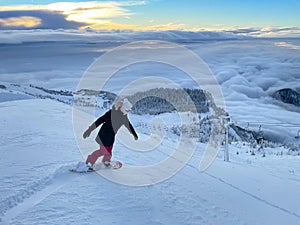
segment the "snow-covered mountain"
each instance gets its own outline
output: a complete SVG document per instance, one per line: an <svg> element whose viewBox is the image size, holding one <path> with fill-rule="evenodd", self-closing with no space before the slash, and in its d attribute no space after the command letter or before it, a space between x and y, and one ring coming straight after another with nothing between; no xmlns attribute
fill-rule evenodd
<svg viewBox="0 0 300 225"><path fill-rule="evenodd" d="M300 94L296 91L292 89L288 88L284 88L286 89L281 89L275 92L273 95L274 98L285 103L294 105L298 107L300 107Z"/></svg>

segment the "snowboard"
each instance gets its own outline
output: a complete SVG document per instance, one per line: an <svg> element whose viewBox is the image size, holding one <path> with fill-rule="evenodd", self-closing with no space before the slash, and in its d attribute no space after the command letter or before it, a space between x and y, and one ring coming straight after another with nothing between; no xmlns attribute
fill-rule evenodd
<svg viewBox="0 0 300 225"><path fill-rule="evenodd" d="M86 163L84 162L79 162L74 168L70 168L69 170L70 172L81 173L86 173L93 172L104 169L120 169L122 166L123 165L121 161L115 160L116 161L111 161L109 166L106 166L102 163L98 163L94 164L92 168L87 167Z"/></svg>

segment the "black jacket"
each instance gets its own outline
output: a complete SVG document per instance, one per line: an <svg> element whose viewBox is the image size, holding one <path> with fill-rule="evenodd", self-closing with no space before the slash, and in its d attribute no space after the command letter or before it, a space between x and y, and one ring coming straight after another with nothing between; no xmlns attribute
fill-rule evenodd
<svg viewBox="0 0 300 225"><path fill-rule="evenodd" d="M116 110L113 108L105 113L105 114L97 119L91 126L96 128L102 124L102 125L95 140L99 145L106 146L112 146L114 143L115 139L115 135L122 125L124 125L135 138L139 138L138 137L134 129L127 116L123 114L120 110Z"/></svg>

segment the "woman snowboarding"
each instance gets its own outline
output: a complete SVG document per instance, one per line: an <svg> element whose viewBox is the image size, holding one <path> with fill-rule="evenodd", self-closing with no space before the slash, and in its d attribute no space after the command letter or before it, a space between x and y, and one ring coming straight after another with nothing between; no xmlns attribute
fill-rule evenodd
<svg viewBox="0 0 300 225"><path fill-rule="evenodd" d="M103 156L102 161L104 165L109 167L110 165L112 154L113 145L115 140L115 136L122 125L124 125L134 137L137 141L138 137L134 129L127 116L127 114L131 111L132 105L127 99L123 99L125 100L120 100L115 103L112 108L94 122L89 127L83 134L84 139L90 136L91 132L97 128L98 126L102 125L97 135L95 140L99 145L101 149L96 150L89 155L86 160L86 163L90 170L92 170L93 166L99 157Z"/></svg>

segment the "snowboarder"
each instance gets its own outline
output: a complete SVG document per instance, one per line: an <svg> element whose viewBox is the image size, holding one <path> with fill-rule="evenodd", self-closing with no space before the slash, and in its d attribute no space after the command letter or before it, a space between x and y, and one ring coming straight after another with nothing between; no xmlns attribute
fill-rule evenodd
<svg viewBox="0 0 300 225"><path fill-rule="evenodd" d="M138 136L128 118L127 114L131 111L132 105L125 97L125 99L116 101L112 108L94 122L89 127L83 134L84 139L90 136L91 132L95 129L102 124L100 129L95 140L100 145L100 149L96 150L89 155L86 160L87 166L92 169L92 167L95 163L99 157L103 156L102 162L105 166L109 167L111 162L113 145L115 140L115 136L118 131L122 125L126 125L125 126L134 137L138 141Z"/></svg>

